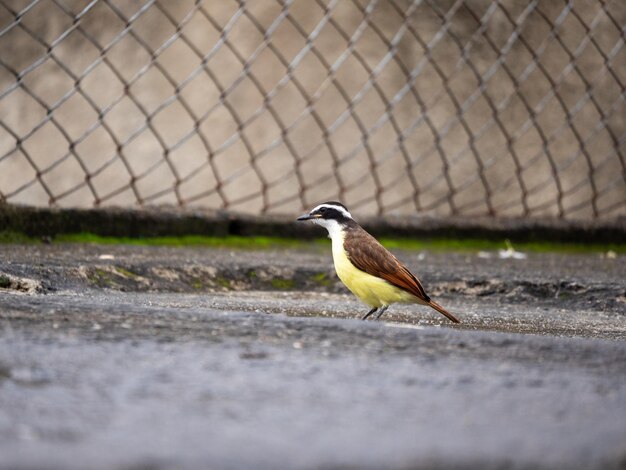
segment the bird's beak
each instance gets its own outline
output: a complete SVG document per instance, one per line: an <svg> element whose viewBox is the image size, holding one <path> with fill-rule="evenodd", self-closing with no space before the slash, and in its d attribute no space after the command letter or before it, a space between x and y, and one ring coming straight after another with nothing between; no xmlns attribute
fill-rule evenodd
<svg viewBox="0 0 626 470"><path fill-rule="evenodd" d="M309 214L305 214L295 219L298 221L304 221L313 219L321 217L321 215L319 214L315 214L313 215Z"/></svg>

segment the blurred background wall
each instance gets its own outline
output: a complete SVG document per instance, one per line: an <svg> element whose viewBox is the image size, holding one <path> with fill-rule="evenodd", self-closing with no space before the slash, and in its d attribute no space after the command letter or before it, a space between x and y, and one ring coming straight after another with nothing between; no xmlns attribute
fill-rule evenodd
<svg viewBox="0 0 626 470"><path fill-rule="evenodd" d="M298 0L292 1L0 0L0 199L10 203L72 207L155 204L225 208L252 213L294 213L323 200L340 199L358 214L540 216L576 218L614 217L626 214L626 50L625 46L626 2L605 0L530 2L508 1Z"/></svg>

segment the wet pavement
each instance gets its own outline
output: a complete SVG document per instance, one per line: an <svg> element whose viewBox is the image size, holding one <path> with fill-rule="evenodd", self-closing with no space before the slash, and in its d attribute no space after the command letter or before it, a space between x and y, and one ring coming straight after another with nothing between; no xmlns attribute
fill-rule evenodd
<svg viewBox="0 0 626 470"><path fill-rule="evenodd" d="M0 469L318 468L623 468L626 463L626 265L622 256L540 254L521 259L501 259L495 254L397 253L422 279L431 296L462 318L462 325L453 325L440 315L421 306L393 306L381 322L356 320L365 310L336 282L326 250L248 251L76 245L26 246L0 245Z"/></svg>

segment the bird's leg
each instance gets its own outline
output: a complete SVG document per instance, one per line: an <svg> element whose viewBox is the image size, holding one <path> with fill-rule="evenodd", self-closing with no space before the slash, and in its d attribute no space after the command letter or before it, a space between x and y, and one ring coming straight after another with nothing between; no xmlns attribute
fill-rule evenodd
<svg viewBox="0 0 626 470"><path fill-rule="evenodd" d="M379 308L375 307L373 308L360 319L365 320L370 316L375 313L378 309Z"/></svg>
<svg viewBox="0 0 626 470"><path fill-rule="evenodd" d="M383 306L377 314L375 318L377 320L382 316L389 307L388 305L384 306Z"/></svg>

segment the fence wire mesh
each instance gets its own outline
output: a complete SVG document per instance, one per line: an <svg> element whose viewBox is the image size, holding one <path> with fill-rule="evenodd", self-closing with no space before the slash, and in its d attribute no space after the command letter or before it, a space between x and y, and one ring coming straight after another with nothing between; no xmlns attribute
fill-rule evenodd
<svg viewBox="0 0 626 470"><path fill-rule="evenodd" d="M372 0L190 1L118 0L0 0L0 202L67 206L169 204L231 209L254 213L295 212L325 199L340 199L357 213L575 217L588 218L620 216L626 214L626 55L625 44L626 4L623 0L520 2L510 0L436 1Z"/></svg>

